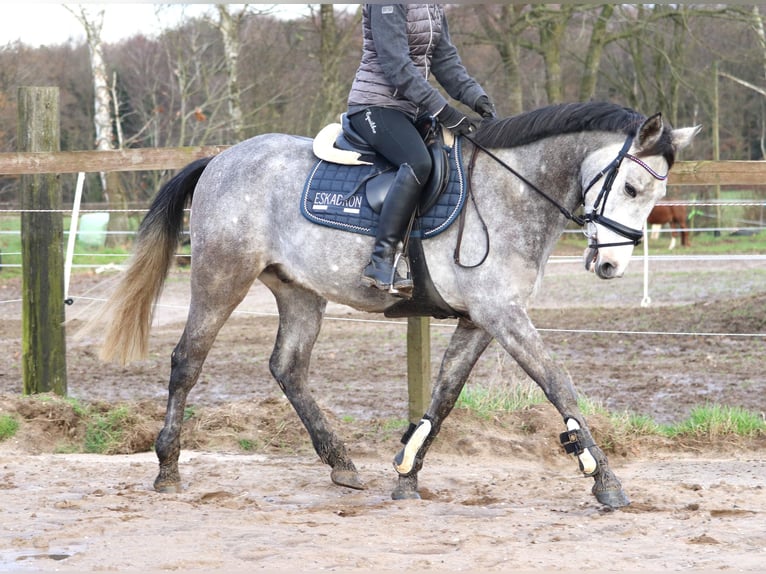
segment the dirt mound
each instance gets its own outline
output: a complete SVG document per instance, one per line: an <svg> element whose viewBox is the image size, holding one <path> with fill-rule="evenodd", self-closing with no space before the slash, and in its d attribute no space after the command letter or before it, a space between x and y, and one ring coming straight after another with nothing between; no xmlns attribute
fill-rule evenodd
<svg viewBox="0 0 766 574"><path fill-rule="evenodd" d="M112 404L101 401L89 402L63 398L50 394L23 397L0 396L0 413L14 417L20 424L15 436L1 443L0 447L28 454L80 452L106 454L127 454L151 451L164 419L164 410L153 400ZM307 433L288 402L281 398L269 398L259 401L247 401L221 406L187 408L182 434L182 447L191 450L269 454L313 454L313 449ZM445 423L433 450L469 457L533 458L554 463L566 458L557 438L564 429L559 415L551 405L546 403L509 413L500 413L487 417L466 409L456 408ZM639 456L647 451L703 450L709 453L766 448L766 437L747 438L726 436L673 439L632 435L614 425L608 417L596 412L587 418L596 441L611 456ZM399 439L406 429L406 422L379 419L359 420L344 419L330 414L329 419L339 436L345 440L352 455L390 457L400 448Z"/></svg>

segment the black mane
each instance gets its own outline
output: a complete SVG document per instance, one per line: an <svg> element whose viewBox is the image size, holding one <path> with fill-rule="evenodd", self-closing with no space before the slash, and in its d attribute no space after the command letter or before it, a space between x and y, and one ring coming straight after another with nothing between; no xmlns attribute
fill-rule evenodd
<svg viewBox="0 0 766 574"><path fill-rule="evenodd" d="M555 104L506 118L484 121L474 136L475 141L486 148L509 148L528 144L552 136L588 131L603 131L621 133L627 136L634 136L647 117L631 109L610 102L588 102L586 103L575 103ZM663 155L670 168L675 162L675 153L669 127L666 123L662 136L651 149L644 150L642 155Z"/></svg>
<svg viewBox="0 0 766 574"><path fill-rule="evenodd" d="M489 148L505 148L525 145L552 136L587 131L604 131L624 133L626 135L634 135L642 123L646 120L646 116L627 108L612 103L602 102L555 104L506 118L483 122L475 137L478 143Z"/></svg>

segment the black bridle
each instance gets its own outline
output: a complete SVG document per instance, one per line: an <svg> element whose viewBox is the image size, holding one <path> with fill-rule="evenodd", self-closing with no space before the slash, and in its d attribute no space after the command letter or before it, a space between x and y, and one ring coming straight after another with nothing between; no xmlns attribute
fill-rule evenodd
<svg viewBox="0 0 766 574"><path fill-rule="evenodd" d="M596 250L603 247L607 247L627 245L638 245L643 237L643 229L637 229L629 227L609 218L604 215L607 200L612 187L624 158L631 160L641 166L656 179L662 181L667 179L667 174L660 175L638 157L628 153L633 141L634 136L628 136L616 158L597 174L584 189L579 206L585 206L585 199L587 192L603 177L604 182L591 210L580 216L573 214L555 199L536 186L488 149L475 141L472 136L464 135L475 147L481 150L552 204L569 220L584 228L588 224L600 225L626 238L629 241L600 244L596 242L588 244L590 248ZM587 238L593 242L597 234L586 233Z"/></svg>

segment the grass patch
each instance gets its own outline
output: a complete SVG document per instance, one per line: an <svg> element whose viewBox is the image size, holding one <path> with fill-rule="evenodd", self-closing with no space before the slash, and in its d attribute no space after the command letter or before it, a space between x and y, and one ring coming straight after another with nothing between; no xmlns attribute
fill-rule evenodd
<svg viewBox="0 0 766 574"><path fill-rule="evenodd" d="M635 436L654 435L660 434L661 426L655 422L652 418L646 415L631 413L626 413L621 417L617 417L617 421L620 427L624 428L628 433ZM616 420L613 415L613 420Z"/></svg>
<svg viewBox="0 0 766 574"><path fill-rule="evenodd" d="M21 217L18 213L14 215L0 215L0 268L5 278L20 277L22 273L21 266L22 262L21 249ZM121 265L125 263L132 249L128 246L109 246L99 247L86 244L78 240L75 245L73 260L74 272L79 268L94 268L109 264ZM63 220L64 242L63 248L66 249L70 227L71 217L65 216ZM137 228L140 221L139 217L131 217L130 222L130 229Z"/></svg>
<svg viewBox="0 0 766 574"><path fill-rule="evenodd" d="M680 235L676 238L677 248L669 251L670 233L662 233L658 239L649 238L649 250L652 255L693 255L760 254L766 251L766 232L749 235L732 235L729 231L717 236L712 232L698 231L691 235L691 247L680 248ZM554 255L566 255L581 254L584 247L584 241L580 233L567 233L562 236L554 250ZM633 255L641 255L639 247Z"/></svg>
<svg viewBox="0 0 766 574"><path fill-rule="evenodd" d="M712 438L730 436L750 438L766 433L766 418L764 414L746 410L741 408L712 404L702 405L694 408L685 420L670 425L657 423L649 416L630 412L614 413L608 411L601 402L580 396L578 406L585 417L599 415L609 419L617 436L659 436L669 438L691 437L700 438ZM545 402L546 398L535 383L524 383L505 385L491 383L486 386L474 385L465 387L456 404L457 407L469 410L483 418L489 418L494 414L520 411Z"/></svg>
<svg viewBox="0 0 766 574"><path fill-rule="evenodd" d="M183 422L185 422L195 417L197 413L196 411L196 407L194 406L188 406L184 408Z"/></svg>
<svg viewBox="0 0 766 574"><path fill-rule="evenodd" d="M11 438L15 435L18 430L19 426L18 422L12 415L0 415L0 441L2 441Z"/></svg>
<svg viewBox="0 0 766 574"><path fill-rule="evenodd" d="M659 434L672 438L683 436L705 437L710 438L733 435L743 437L753 437L766 432L766 423L762 414L750 411L737 407L731 407L712 404L694 407L687 419L673 425L661 425L658 429Z"/></svg>
<svg viewBox="0 0 766 574"><path fill-rule="evenodd" d="M84 445L85 452L99 454L106 454L115 451L116 447L122 442L122 438L125 427L125 424L130 417L127 407L121 406L105 413L94 415L86 427Z"/></svg>
<svg viewBox="0 0 766 574"><path fill-rule="evenodd" d="M238 440L238 444L240 448L244 451L248 452L252 452L260 449L257 441L251 439L243 438Z"/></svg>
<svg viewBox="0 0 766 574"><path fill-rule="evenodd" d="M408 427L409 423L408 419L400 418L385 419L381 424L381 430L388 432L396 432L404 428L405 429Z"/></svg>
<svg viewBox="0 0 766 574"><path fill-rule="evenodd" d="M547 400L541 389L533 381L524 381L524 382L508 384L492 383L486 386L476 385L465 385L456 403L456 407L468 409L483 418L489 418L494 413L519 411L544 402Z"/></svg>
<svg viewBox="0 0 766 574"><path fill-rule="evenodd" d="M151 448L155 435L155 431L145 418L128 406L122 405L103 412L97 412L90 409L86 418L85 437L83 443L84 452L98 454L120 454L147 451Z"/></svg>
<svg viewBox="0 0 766 574"><path fill-rule="evenodd" d="M86 419L91 415L91 411L90 407L82 403L79 399L66 396L61 396L50 392L32 395L33 399L44 405L48 405L52 409L56 408L63 405L69 408L75 416L81 419Z"/></svg>

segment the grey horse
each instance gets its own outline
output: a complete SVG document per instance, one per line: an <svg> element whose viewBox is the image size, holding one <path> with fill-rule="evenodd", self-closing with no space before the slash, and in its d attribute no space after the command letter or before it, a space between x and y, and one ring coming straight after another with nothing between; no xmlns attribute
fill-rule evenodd
<svg viewBox="0 0 766 574"><path fill-rule="evenodd" d="M584 254L585 267L605 279L622 276L651 208L666 192L666 178L678 151L690 143L698 128L672 129L659 114L649 117L611 103L558 104L483 124L463 149L466 158L476 148L471 177L472 201L466 203L462 232L457 224L421 244L434 287L459 319L441 364L427 412L403 437L404 448L393 458L398 480L392 495L394 499L418 498L418 477L426 452L450 413L475 362L494 338L541 388L565 420L562 444L577 457L581 472L594 478L593 493L602 504L618 508L630 503L602 450L596 445L578 405L571 377L553 361L525 309L541 280L547 260L570 218L582 224L589 241ZM366 312L383 313L400 299L360 285L360 275L371 249L372 238L310 223L298 208L306 175L315 163L311 139L282 134L263 134L242 142L213 157L194 162L176 174L159 192L140 226L130 262L105 308L109 318L100 357L125 363L145 355L154 306L161 292L182 231L185 207L191 203L191 299L186 326L172 354L168 401L164 425L155 444L160 468L154 486L160 492L176 492L182 487L179 471L180 433L186 401L219 330L258 278L275 295L279 313L279 327L269 369L305 425L319 458L331 467L332 482L355 489L365 488L354 464L307 387L310 357L329 300ZM459 265L453 256L460 232L460 259L481 265Z"/></svg>

